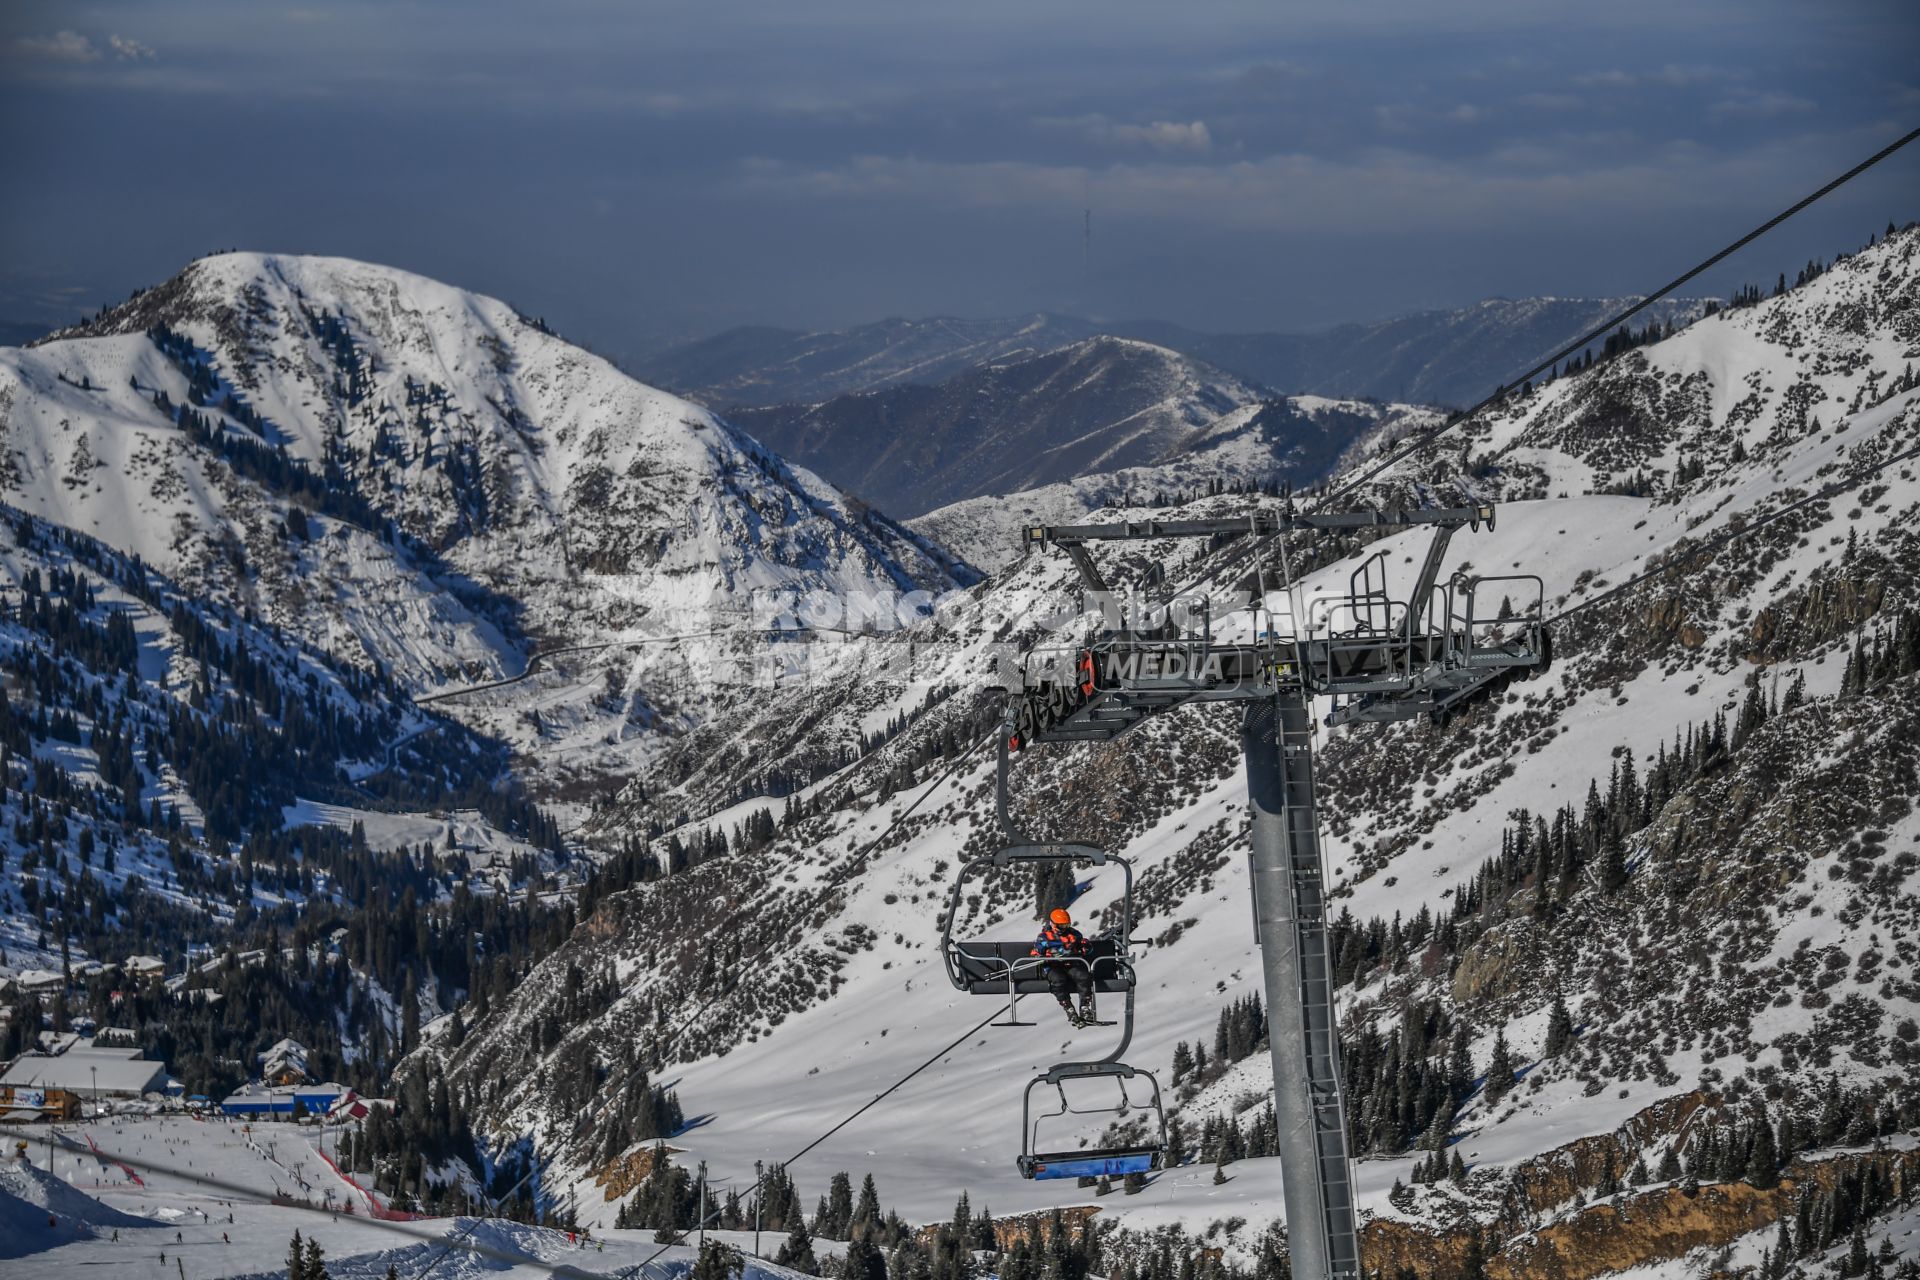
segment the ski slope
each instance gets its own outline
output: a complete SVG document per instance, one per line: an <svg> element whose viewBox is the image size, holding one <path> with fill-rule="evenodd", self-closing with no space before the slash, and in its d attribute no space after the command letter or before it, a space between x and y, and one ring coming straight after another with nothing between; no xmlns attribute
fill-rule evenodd
<svg viewBox="0 0 1920 1280"><path fill-rule="evenodd" d="M1441 572L1539 574L1549 614L1572 608L1656 563L1920 440L1920 392L1894 387L1905 349L1835 321L1861 307L1910 327L1919 236L1909 231L1847 261L1803 289L1538 390L1470 441L1477 474L1440 477L1500 501L1496 527L1454 537ZM1755 666L1756 618L1797 603L1844 568L1850 538L1892 565L1887 609L1906 599L1920 470L1908 464L1733 547L1680 564L1671 581L1583 614L1551 674L1512 688L1389 804L1341 805L1404 754L1432 751L1424 725L1323 735L1326 856L1339 910L1363 919L1447 910L1456 888L1496 853L1510 813L1575 807L1629 752L1642 773L1691 726L1738 709ZM991 761L983 753L938 790L790 950L840 947L839 932L856 922L879 935L873 950L853 951L807 1007L773 1022L735 1022L741 1043L655 1075L678 1089L695 1124L674 1141L722 1183L750 1182L753 1161L788 1158L992 1012L993 1002L954 993L938 964L936 917L963 849L989 842ZM1498 1107L1476 1097L1456 1121L1453 1146L1479 1174L1510 1168L1581 1137L1612 1133L1655 1102L1749 1071L1794 1071L1786 1044L1828 1034L1817 1003L1787 1000L1738 1025L1732 1054L1702 1018L1748 997L1742 970L1679 966L1671 981L1636 976L1629 1010L1612 1008L1636 964L1674 964L1673 947L1639 941L1666 925L1653 888L1503 996L1472 1002L1473 1062L1483 1071L1499 1032L1529 1071ZM1245 1217L1235 1257L1279 1210L1277 1173L1258 1160L1234 1164L1230 1196L1210 1185L1211 1168L1170 1171L1130 1198L1019 1179L1020 1091L1047 1066L1099 1055L1113 1032L1070 1032L1044 996L1024 1006L1038 1027L980 1030L812 1151L793 1172L808 1202L835 1171L875 1175L884 1202L918 1221L947 1216L959 1187L997 1216L1088 1202L1132 1225ZM1236 762L1139 808L1152 815L1111 847L1151 876L1209 833L1228 853L1136 934L1179 936L1141 958L1137 1031L1126 1061L1166 1074L1177 1041L1209 1038L1220 1007L1259 988L1243 861L1245 781ZM1884 943L1890 917L1866 915L1855 885L1816 862L1826 848L1782 847L1783 890L1761 923L1715 910L1712 890L1684 903L1688 930L1713 950L1761 928L1775 958L1809 944L1845 957ZM1189 708L1139 732L1126 753L1081 747L1015 765L1015 792L1054 789L1093 814L1136 807L1102 791L1148 785L1127 762L1180 760L1206 748L1238 761L1232 712ZM938 764L888 800L832 814L772 855L786 860L768 891L797 902L920 795ZM1778 690L1804 675L1809 698L1832 699L1852 644L1871 629L1855 627L1766 663L1765 682ZM1556 988L1588 1032L1626 1056L1593 1081L1593 1064L1536 1063ZM1414 976L1341 992L1344 1018L1388 1027L1411 992L1453 1000L1445 979ZM1814 781L1862 749L1851 735L1798 757L1767 822L1819 803ZM591 1174L567 1152L567 1128L522 1090L498 1114L505 1132L535 1132L584 1193ZM1189 1125L1254 1104L1270 1085L1259 1057L1245 1061L1185 1108ZM1071 579L1063 557L1033 557L986 588L1011 614ZM1615 405L1655 384L1691 388L1646 442L1618 424ZM1413 1156L1361 1160L1356 1171L1363 1215L1393 1216L1385 1192L1412 1175ZM1674 470L1683 458L1707 463L1704 477L1641 496L1589 492L1637 468ZM616 963L624 981L649 982L612 928L605 943L570 946L552 966ZM1116 579L1158 562L1180 580L1182 547L1148 543L1102 560ZM1404 585L1431 535L1412 530L1372 545ZM795 694L739 728L747 742L818 713ZM1344 592L1358 556L1326 565L1303 581L1300 606ZM1667 1083L1631 1057L1642 1025L1681 1032L1660 1060ZM1665 599L1701 641L1648 640L1650 602ZM1113 906L1118 875L1096 871L1074 909L1084 919ZM857 687L844 694L870 723L913 706L918 689L889 702ZM1875 978L1841 973L1828 999L1888 1003ZM1102 519L1225 514L1225 499L1174 511L1112 507ZM994 938L1030 937L1026 903L1000 902ZM1886 817L1886 847L1905 850L1920 837L1911 809ZM1891 1078L1898 1067L1841 1059L1831 1065L1847 1081ZM1798 415L1789 389L1811 379L1827 409ZM744 976L747 985L787 976L781 950ZM1420 500L1430 475L1403 467L1387 479ZM551 997L551 978L536 973L526 986L530 1006ZM1772 370L1742 396L1713 390L1729 379L1751 384L1756 366ZM1216 620L1223 633L1254 625L1244 616ZM585 1038L573 1053L619 1051ZM1771 974L1765 953L1741 963Z"/></svg>
<svg viewBox="0 0 1920 1280"><path fill-rule="evenodd" d="M592 1231L591 1238L522 1224L461 1218L382 1223L368 1220L364 1195L333 1172L322 1155L317 1127L262 1123L252 1130L221 1120L174 1116L147 1120L110 1120L60 1126L55 1130L50 1180L46 1143L35 1141L24 1169L9 1156L0 1169L0 1227L7 1228L0 1275L52 1280L96 1280L107 1271L130 1277L185 1274L194 1279L284 1274L288 1242L295 1231L320 1242L335 1280L382 1280L391 1265L402 1274L539 1280L563 1268L576 1275L610 1275L661 1254L645 1274L648 1280L668 1280L686 1273L697 1252L692 1246L661 1250L646 1231ZM795 1272L753 1260L745 1280L792 1280ZM106 1152L129 1157L139 1178L94 1156L88 1138ZM446 1250L448 1237L473 1244L486 1253ZM268 1203L277 1195L299 1200L305 1207ZM752 1234L719 1237L750 1248ZM45 1227L46 1210L56 1213L57 1226ZM195 1176L214 1179L225 1186L204 1186ZM781 1241L767 1237L768 1253Z"/></svg>

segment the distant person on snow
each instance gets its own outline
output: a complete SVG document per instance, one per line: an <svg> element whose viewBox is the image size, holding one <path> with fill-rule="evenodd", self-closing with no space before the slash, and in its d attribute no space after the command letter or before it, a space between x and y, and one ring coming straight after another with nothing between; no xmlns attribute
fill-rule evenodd
<svg viewBox="0 0 1920 1280"><path fill-rule="evenodd" d="M1095 1020L1094 985L1088 954L1088 938L1073 926L1070 913L1065 908L1055 908L1029 954L1040 957L1050 957L1040 967L1051 991L1072 1025L1079 1028L1088 1025ZM1069 1001L1069 989L1079 992L1080 1008L1077 1014Z"/></svg>

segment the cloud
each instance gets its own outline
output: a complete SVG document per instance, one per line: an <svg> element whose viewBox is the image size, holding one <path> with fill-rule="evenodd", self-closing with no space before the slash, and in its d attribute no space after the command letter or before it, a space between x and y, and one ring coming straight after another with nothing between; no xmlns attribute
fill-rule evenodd
<svg viewBox="0 0 1920 1280"><path fill-rule="evenodd" d="M1099 168L1014 161L948 162L871 155L825 169L778 165L736 170L736 195L756 199L897 200L952 209L1042 208L1077 202L1091 179L1100 206L1112 218L1259 234L1341 235L1405 233L1408 209L1419 209L1424 234L1450 233L1529 220L1553 220L1599 209L1626 214L1659 195L1677 210L1724 197L1728 191L1770 190L1773 174L1749 156L1739 163L1714 165L1697 154L1641 156L1624 163L1572 170L1567 160L1586 151L1578 145L1558 158L1543 150L1507 154L1505 167L1442 161L1404 150L1374 150L1341 162L1297 153L1221 164L1182 164L1169 157ZM1675 178L1680 175L1718 174L1721 182L1687 186L1685 198L1674 198Z"/></svg>
<svg viewBox="0 0 1920 1280"><path fill-rule="evenodd" d="M1109 134L1114 141L1129 144L1142 144L1159 151L1174 152L1178 151L1203 152L1210 150L1212 143L1208 128L1202 120L1185 123L1159 121L1144 125L1115 125Z"/></svg>
<svg viewBox="0 0 1920 1280"><path fill-rule="evenodd" d="M1617 69L1587 73L1574 77L1573 83L1582 87L1590 87L1623 89L1634 87L1638 82L1638 78L1631 73Z"/></svg>
<svg viewBox="0 0 1920 1280"><path fill-rule="evenodd" d="M63 29L50 36L29 36L17 38L14 42L16 49L29 57L49 61L83 63L99 60L101 53L88 37L74 31Z"/></svg>
<svg viewBox="0 0 1920 1280"><path fill-rule="evenodd" d="M1718 117L1751 118L1761 119L1816 111L1818 104L1806 98L1775 91L1739 93L1720 100L1709 107L1710 114Z"/></svg>
<svg viewBox="0 0 1920 1280"><path fill-rule="evenodd" d="M1486 109L1470 103L1461 103L1448 107L1418 103L1376 104L1372 109L1373 119L1380 132L1401 135L1410 135L1430 131L1432 125L1458 125L1475 124L1487 118L1489 113Z"/></svg>
<svg viewBox="0 0 1920 1280"><path fill-rule="evenodd" d="M1684 87L1690 85L1742 78L1743 73L1733 69L1703 65L1685 65L1669 64L1650 75L1650 79L1662 84L1675 87Z"/></svg>
<svg viewBox="0 0 1920 1280"><path fill-rule="evenodd" d="M1033 125L1043 131L1076 135L1100 145L1128 147L1144 147L1164 153L1206 153L1212 149L1212 139L1207 124L1198 120L1187 123L1156 121L1145 125L1118 123L1101 113L1090 113L1071 117L1043 116L1034 118Z"/></svg>
<svg viewBox="0 0 1920 1280"><path fill-rule="evenodd" d="M111 33L108 38L109 45L118 59L125 61L153 60L156 56L155 51L150 47L130 38Z"/></svg>

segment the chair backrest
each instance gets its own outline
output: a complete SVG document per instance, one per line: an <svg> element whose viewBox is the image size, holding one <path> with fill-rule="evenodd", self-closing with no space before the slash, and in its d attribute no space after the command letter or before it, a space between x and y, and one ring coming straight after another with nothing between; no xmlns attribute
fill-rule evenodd
<svg viewBox="0 0 1920 1280"><path fill-rule="evenodd" d="M956 941L953 945L953 958L972 994L1006 995L1009 973L1014 978L1022 995L1048 991L1043 965L1052 957L1033 957L1031 941ZM1117 940L1111 938L1091 938L1084 959L1091 967L1097 992L1124 992L1132 987L1131 970L1119 964Z"/></svg>

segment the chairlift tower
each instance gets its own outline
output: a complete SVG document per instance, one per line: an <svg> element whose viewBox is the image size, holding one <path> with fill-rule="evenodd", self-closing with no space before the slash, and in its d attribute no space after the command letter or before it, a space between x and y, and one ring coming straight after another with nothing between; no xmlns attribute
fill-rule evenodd
<svg viewBox="0 0 1920 1280"><path fill-rule="evenodd" d="M1082 645L1027 654L1012 695L1002 751L1018 751L1031 742L1110 742L1152 715L1192 703L1241 702L1251 824L1250 871L1256 939L1261 947L1290 1256L1295 1280L1358 1280L1362 1273L1344 1108L1313 762L1311 700L1332 699L1326 725L1397 721L1426 715L1441 723L1466 701L1491 695L1509 680L1543 672L1552 660L1540 578L1530 575L1438 577L1453 532L1494 523L1491 505L1439 509L1300 513L1290 503L1240 518L1028 527L1026 549L1056 545L1072 558L1090 592L1110 593L1087 547L1092 543L1243 536L1282 537L1294 533L1430 525L1435 532L1411 590L1401 599L1387 592L1384 550L1367 557L1349 578L1346 594L1313 602L1307 617L1279 617L1259 601L1251 637L1216 638L1209 604L1202 600L1198 620L1115 618ZM1518 609L1485 610L1485 592L1494 583L1528 597Z"/></svg>

